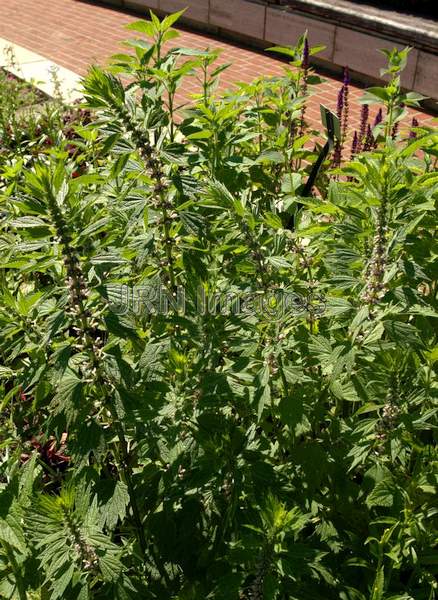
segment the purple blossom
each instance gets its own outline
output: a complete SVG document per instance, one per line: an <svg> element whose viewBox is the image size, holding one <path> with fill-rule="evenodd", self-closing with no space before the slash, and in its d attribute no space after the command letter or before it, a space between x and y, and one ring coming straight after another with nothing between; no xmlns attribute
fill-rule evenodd
<svg viewBox="0 0 438 600"><path fill-rule="evenodd" d="M349 105L349 76L348 67L345 67L344 73L343 96L343 104L342 127L342 142L344 143L347 137L348 129Z"/></svg>
<svg viewBox="0 0 438 600"><path fill-rule="evenodd" d="M335 144L333 156L333 164L335 167L340 165L342 161L342 150L343 148L342 141L337 140ZM337 116L341 124L342 122L343 107L344 95L344 88L342 87L339 91L338 95L337 106Z"/></svg>
<svg viewBox="0 0 438 600"><path fill-rule="evenodd" d="M309 67L309 45L307 37L306 37L304 41L303 53L302 58L302 68L306 71Z"/></svg>

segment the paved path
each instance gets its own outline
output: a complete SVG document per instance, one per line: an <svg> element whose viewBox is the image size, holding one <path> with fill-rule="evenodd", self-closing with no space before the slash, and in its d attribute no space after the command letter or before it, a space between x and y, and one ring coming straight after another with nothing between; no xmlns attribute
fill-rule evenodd
<svg viewBox="0 0 438 600"><path fill-rule="evenodd" d="M104 64L110 55L121 51L120 43L134 33L124 30L124 26L139 17L133 13L87 0L0 0L0 36L42 55L64 67L83 75L91 63ZM229 86L238 81L247 82L260 75L273 75L281 73L284 63L265 52L259 52L203 34L180 29L181 37L174 42L185 47L204 49L208 47L222 48L221 61L234 63L222 76L222 86ZM320 127L319 106L321 102L335 110L340 80L324 75L326 82L319 86L309 105L306 115L312 125ZM362 93L362 88L351 85L350 100L350 111L353 124L358 124L360 107L357 102ZM197 90L194 81L189 79L184 85L182 92L186 97ZM433 123L429 114L411 111L410 118L415 115L420 122ZM318 40L310 40L313 45L318 44ZM371 112L372 118L376 112L374 108Z"/></svg>

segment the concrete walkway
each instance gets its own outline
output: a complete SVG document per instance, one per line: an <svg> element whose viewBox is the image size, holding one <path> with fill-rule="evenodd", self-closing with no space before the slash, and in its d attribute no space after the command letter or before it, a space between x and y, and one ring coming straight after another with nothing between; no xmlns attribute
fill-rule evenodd
<svg viewBox="0 0 438 600"><path fill-rule="evenodd" d="M40 55L42 65L47 59L79 75L84 75L91 63L105 64L110 55L121 51L121 42L134 34L123 29L125 25L140 17L136 14L87 0L0 0L0 37L7 41L17 44ZM180 38L174 40L174 44L186 47L203 49L208 48L222 48L221 61L234 63L222 76L222 87L227 87L239 81L249 82L257 76L280 74L284 66L283 62L266 52L260 52L199 33L180 29ZM319 104L322 103L335 110L338 90L341 84L338 79L323 75L326 81L318 87L310 102L306 114L312 126L320 128ZM358 128L360 106L357 101L362 94L362 87L351 85L350 100L351 125ZM183 98L187 98L198 89L194 81L188 78L182 89ZM426 113L410 111L409 120L414 116L422 123L432 124L432 117ZM377 109L372 107L371 114L372 118ZM315 46L319 40L312 40ZM291 40L292 45L297 40Z"/></svg>

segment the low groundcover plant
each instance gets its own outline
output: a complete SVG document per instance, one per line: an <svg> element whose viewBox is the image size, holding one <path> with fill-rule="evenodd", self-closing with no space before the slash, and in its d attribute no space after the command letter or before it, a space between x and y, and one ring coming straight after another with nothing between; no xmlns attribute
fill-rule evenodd
<svg viewBox="0 0 438 600"><path fill-rule="evenodd" d="M0 597L10 599L329 600L430 600L437 597L436 419L438 346L436 333L437 255L436 225L438 133L415 122L410 133L398 125L421 98L400 90L400 76L409 51L387 51L389 84L367 90L360 122L352 139L348 129L348 71L339 97L341 139L320 170L310 196L302 192L320 148L321 135L306 125L306 100L320 80L309 65L315 52L304 35L294 47L274 48L289 60L282 77L262 78L218 94L218 78L226 66L217 62L218 52L169 47L178 13L161 21L151 13L151 20L133 22L127 52L114 56L108 69L93 67L83 82L84 112L54 143L26 156L10 147L1 158L0 447ZM197 79L200 92L181 108L177 91L186 77ZM384 109L369 115L376 101Z"/></svg>

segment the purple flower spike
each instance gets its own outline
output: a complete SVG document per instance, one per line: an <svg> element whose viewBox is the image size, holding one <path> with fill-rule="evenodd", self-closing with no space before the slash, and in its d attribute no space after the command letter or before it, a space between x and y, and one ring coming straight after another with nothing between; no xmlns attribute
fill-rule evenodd
<svg viewBox="0 0 438 600"><path fill-rule="evenodd" d="M306 71L309 67L309 45L307 37L306 37L304 41L303 53L302 60L302 68Z"/></svg>
<svg viewBox="0 0 438 600"><path fill-rule="evenodd" d="M351 158L352 160L357 153L358 151L358 144L359 140L358 136L357 131L354 131L351 150Z"/></svg>
<svg viewBox="0 0 438 600"><path fill-rule="evenodd" d="M349 112L349 84L350 80L348 67L345 67L344 70L343 93L343 105L342 124L341 131L343 144L347 137L348 132Z"/></svg>
<svg viewBox="0 0 438 600"><path fill-rule="evenodd" d="M346 138L347 138L348 123L349 107L349 87L350 79L348 67L344 67L344 71L343 84L338 93L337 102L337 114L341 127L341 141L335 145L334 156L333 161L336 166L339 166L342 162L342 153Z"/></svg>
<svg viewBox="0 0 438 600"><path fill-rule="evenodd" d="M359 135L361 139L362 139L365 134L367 128L369 115L369 105L365 104L362 107L361 111L360 120L360 133Z"/></svg>
<svg viewBox="0 0 438 600"><path fill-rule="evenodd" d="M337 141L334 148L332 163L334 167L339 167L342 161L342 149L340 144L339 141Z"/></svg>
<svg viewBox="0 0 438 600"><path fill-rule="evenodd" d="M360 151L362 147L366 133L368 124L369 112L369 105L365 104L361 108L360 122L360 126L358 140L358 146L357 151Z"/></svg>
<svg viewBox="0 0 438 600"><path fill-rule="evenodd" d="M338 93L337 102L337 115L340 120L341 120L344 103L344 87L341 87Z"/></svg>
<svg viewBox="0 0 438 600"><path fill-rule="evenodd" d="M368 123L367 129L366 136L363 148L364 151L369 151L373 146L374 148L374 138L372 132L371 126Z"/></svg>
<svg viewBox="0 0 438 600"><path fill-rule="evenodd" d="M383 118L383 113L381 107L376 115L374 123L373 128L380 124L382 122Z"/></svg>
<svg viewBox="0 0 438 600"><path fill-rule="evenodd" d="M418 120L414 117L412 118L411 127L414 128L419 126ZM409 138L415 138L417 137L417 133L411 129L410 133L409 134Z"/></svg>
<svg viewBox="0 0 438 600"><path fill-rule="evenodd" d="M303 135L305 127L306 98L308 87L309 63L309 46L307 36L304 41L303 53L302 58L302 62L303 78L301 88L301 93L304 99L301 112L299 135Z"/></svg>

